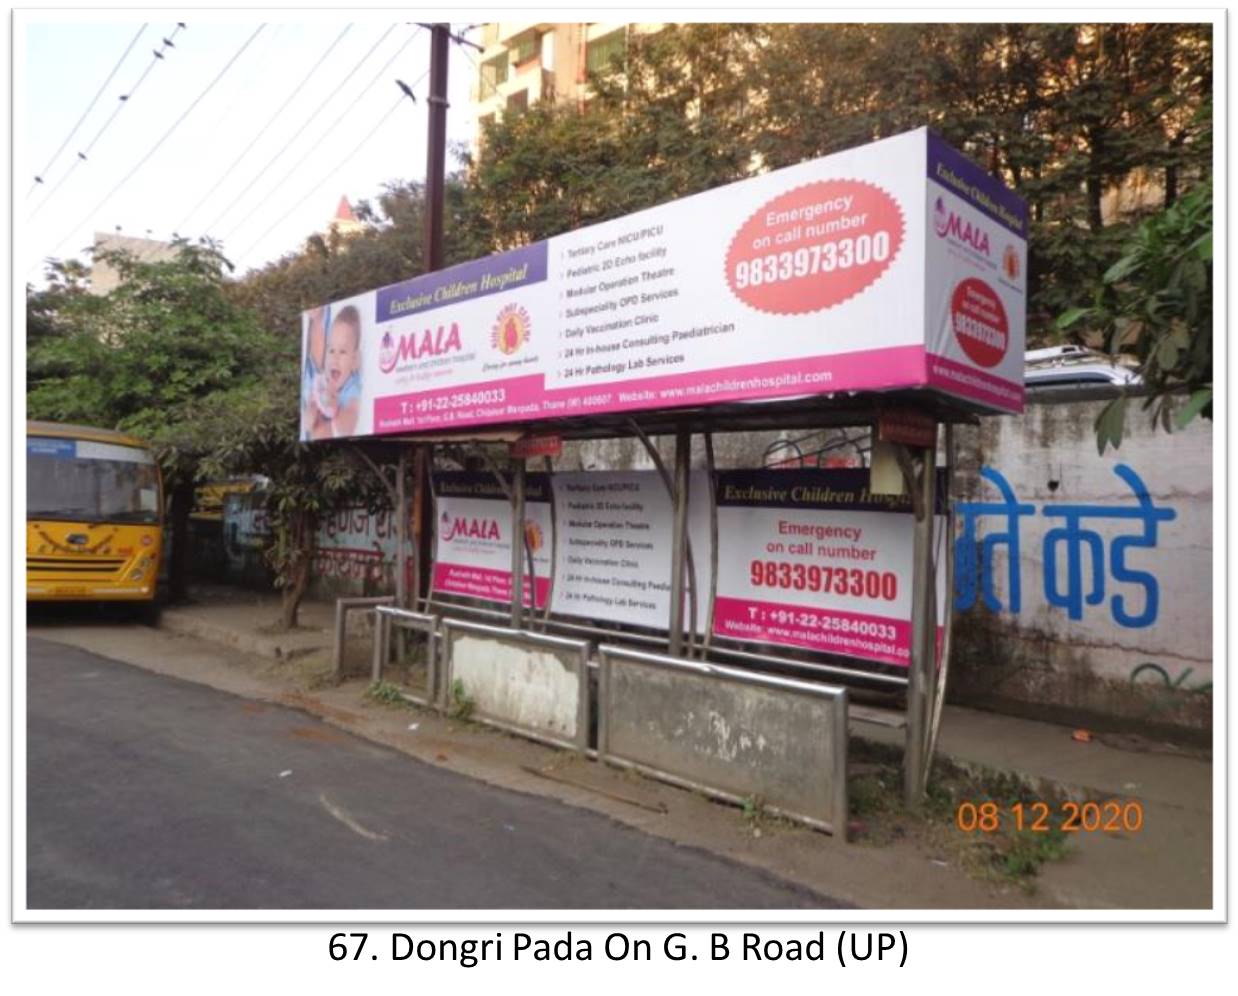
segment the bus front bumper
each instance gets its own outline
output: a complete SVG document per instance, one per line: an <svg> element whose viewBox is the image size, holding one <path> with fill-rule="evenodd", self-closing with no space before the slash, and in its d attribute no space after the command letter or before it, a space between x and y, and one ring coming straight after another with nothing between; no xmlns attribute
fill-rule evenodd
<svg viewBox="0 0 1238 996"><path fill-rule="evenodd" d="M41 582L37 584L28 584L26 589L27 601L152 601L155 597L155 589L152 585L133 586L111 585L85 585L78 583Z"/></svg>

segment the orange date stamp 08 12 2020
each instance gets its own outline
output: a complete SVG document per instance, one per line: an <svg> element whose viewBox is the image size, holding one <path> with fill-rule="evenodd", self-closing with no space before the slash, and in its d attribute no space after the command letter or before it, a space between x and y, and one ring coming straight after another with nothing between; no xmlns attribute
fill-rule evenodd
<svg viewBox="0 0 1238 996"><path fill-rule="evenodd" d="M1055 806L1039 801L1028 803L1020 802L1004 805L992 801L976 802L965 801L956 808L955 826L964 833L994 833L1008 828L1017 831L1048 832L1052 831L1073 832L1135 833L1142 829L1144 817L1143 806L1136 800L1111 800L1099 802L1091 801L1082 803L1065 801Z"/></svg>

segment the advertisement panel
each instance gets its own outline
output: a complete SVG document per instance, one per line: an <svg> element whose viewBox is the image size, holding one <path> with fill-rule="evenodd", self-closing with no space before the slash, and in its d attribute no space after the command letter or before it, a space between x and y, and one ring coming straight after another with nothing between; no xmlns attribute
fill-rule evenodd
<svg viewBox="0 0 1238 996"><path fill-rule="evenodd" d="M558 473L552 477L558 533L557 562L552 605L554 612L662 630L669 626L673 509L671 497L660 475L652 471ZM709 482L705 471L693 472L689 485L689 533L697 582L696 621L698 633L706 623L710 582Z"/></svg>
<svg viewBox="0 0 1238 996"><path fill-rule="evenodd" d="M788 646L902 666L910 662L913 524L908 497L870 494L868 470L748 470L717 473L719 548L713 634L738 640ZM548 480L554 496L553 522L546 497L547 475L530 475L525 527L534 546L538 607L544 607L550 583L550 548L556 549L551 610L558 615L667 630L670 611L672 504L663 480L654 471L556 473ZM438 554L433 574L435 591L510 604L510 506L491 477L480 473L437 474ZM690 484L689 527L697 579L697 632L707 624L711 586L710 495L707 474L695 471ZM944 610L944 556L938 558L938 621Z"/></svg>
<svg viewBox="0 0 1238 996"><path fill-rule="evenodd" d="M791 646L902 666L910 662L913 564L913 520L908 496L874 495L868 491L868 470L721 471L717 491L719 534L729 539L720 545L714 634L721 637ZM939 628L944 608L945 556L938 556L937 599ZM945 515L938 515L937 530L945 531Z"/></svg>
<svg viewBox="0 0 1238 996"><path fill-rule="evenodd" d="M526 532L534 552L538 608L544 608L549 585L551 549L556 549L552 611L564 615L666 630L669 618L672 535L672 504L664 482L655 472L584 472L553 475L554 519L546 495L546 474L527 475ZM483 473L456 472L435 474L437 545L433 583L434 591L511 604L510 535L511 506L492 476ZM708 478L698 471L690 483L690 534L698 577L697 626L703 628L707 615L710 555Z"/></svg>
<svg viewBox="0 0 1238 996"><path fill-rule="evenodd" d="M1026 316L1027 216L1025 204L1008 189L995 184L979 167L930 133L929 138L925 306L928 343L928 382L938 391L1001 410L1021 411L1023 398L1024 332Z"/></svg>
<svg viewBox="0 0 1238 996"><path fill-rule="evenodd" d="M919 388L940 390L983 410L1021 411L1027 208L1001 185L922 129L733 184L317 308L303 315L302 437L321 439L429 431L848 391ZM1014 252L998 274L968 253L978 225L983 226L991 254ZM948 239L935 233L939 198Z"/></svg>
<svg viewBox="0 0 1238 996"><path fill-rule="evenodd" d="M472 472L438 472L434 476L436 521L433 584L433 591L510 604L512 597L511 555L512 513L510 504L492 475ZM544 608L549 591L551 514L547 496L548 481L545 474L528 474L526 481L525 532L534 562L536 608ZM523 602L529 606L531 594L526 586Z"/></svg>

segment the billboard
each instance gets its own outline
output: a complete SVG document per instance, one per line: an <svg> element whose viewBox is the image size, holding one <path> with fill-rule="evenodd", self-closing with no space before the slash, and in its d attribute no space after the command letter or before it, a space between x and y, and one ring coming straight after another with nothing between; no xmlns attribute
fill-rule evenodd
<svg viewBox="0 0 1238 996"><path fill-rule="evenodd" d="M436 522L432 587L435 591L510 604L512 596L511 546L513 519L510 503L496 481L489 475L462 471L435 473L434 480ZM527 476L524 527L527 555L532 554L535 582L531 593L527 584L523 590L524 604L543 609L549 594L551 567L549 555L552 531L551 512L547 497L547 475L531 474ZM522 562L527 574L527 559Z"/></svg>
<svg viewBox="0 0 1238 996"><path fill-rule="evenodd" d="M908 497L871 494L867 469L813 470L720 470L715 479L719 543L716 581L711 575L710 485L706 472L694 471L689 488L688 529L696 573L696 632L703 632L711 616L716 637L786 646L900 666L910 663L913 568L913 521ZM672 503L662 478L653 471L528 474L525 529L536 572L536 606L563 616L667 630L671 607ZM435 592L511 604L511 506L488 473L454 472L435 475L436 540L433 585ZM939 628L945 609L944 555L937 555L937 611ZM939 501L938 530L945 529L944 500Z"/></svg>
<svg viewBox="0 0 1238 996"><path fill-rule="evenodd" d="M914 523L908 496L875 495L869 491L869 473L866 469L826 470L723 471L718 475L717 510L719 535L730 539L719 548L717 591L714 606L714 635L740 640L785 645L902 666L911 662ZM944 555L936 557L936 604L939 639L945 606ZM936 535L943 536L946 519L939 501Z"/></svg>
<svg viewBox="0 0 1238 996"><path fill-rule="evenodd" d="M303 315L302 437L310 440L536 423L542 420L849 391L927 390L984 411L1021 411L1027 266L1027 212L1025 202L925 128L733 184L313 309Z"/></svg>

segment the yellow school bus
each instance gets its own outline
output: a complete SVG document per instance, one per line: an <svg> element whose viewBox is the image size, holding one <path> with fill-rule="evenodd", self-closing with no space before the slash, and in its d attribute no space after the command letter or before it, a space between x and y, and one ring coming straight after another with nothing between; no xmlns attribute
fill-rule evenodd
<svg viewBox="0 0 1238 996"><path fill-rule="evenodd" d="M144 603L155 612L163 522L163 496L160 469L148 444L116 431L28 420L26 447L27 493L27 547L26 576L28 601L94 601Z"/></svg>

